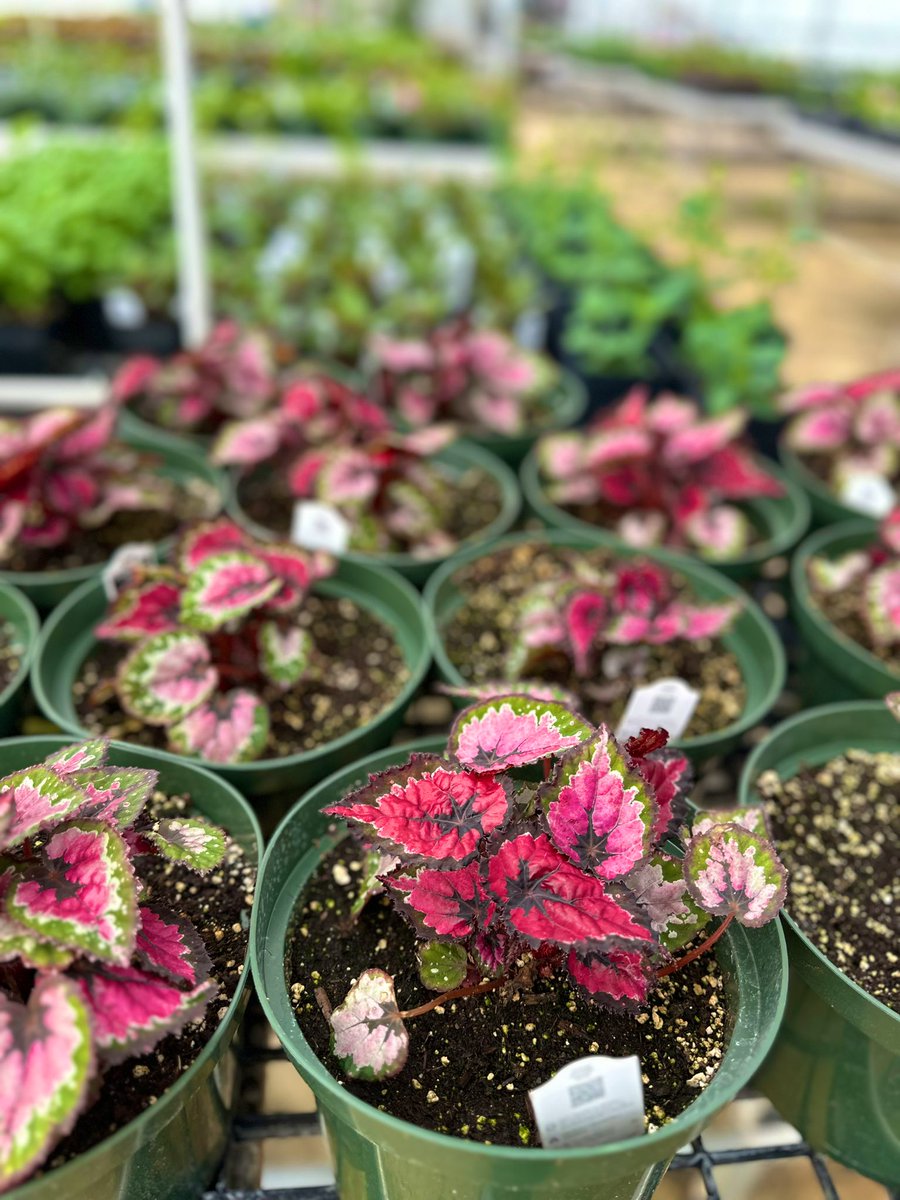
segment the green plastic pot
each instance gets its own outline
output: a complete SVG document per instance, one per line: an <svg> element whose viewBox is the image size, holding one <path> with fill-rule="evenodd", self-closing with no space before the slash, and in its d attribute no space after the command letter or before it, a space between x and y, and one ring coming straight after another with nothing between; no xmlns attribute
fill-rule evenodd
<svg viewBox="0 0 900 1200"><path fill-rule="evenodd" d="M877 536L876 525L866 520L856 520L820 530L807 538L798 549L791 563L791 581L793 612L810 661L812 672L801 671L800 679L804 694L828 700L883 697L888 691L900 689L900 678L886 667L875 655L847 636L828 620L813 598L808 584L807 569L810 558L818 556L833 557L871 545Z"/></svg>
<svg viewBox="0 0 900 1200"><path fill-rule="evenodd" d="M900 1016L861 989L828 960L784 911L782 917L785 927L790 967L788 1000L783 1025L756 1082L780 1112L817 1149L862 1174L894 1187L900 1183ZM898 750L900 728L883 703L861 701L816 707L777 726L748 759L741 779L739 804L759 802L754 783L763 771L774 768L783 779L791 778L802 765L816 767L852 748L873 751Z"/></svg>
<svg viewBox="0 0 900 1200"><path fill-rule="evenodd" d="M736 600L742 611L722 643L737 656L747 691L747 704L739 720L716 732L672 742L696 760L727 752L737 744L742 734L760 722L772 707L784 685L786 666L782 644L771 624L758 607L739 586L718 572L687 557L668 550L638 550L624 546L611 536L589 528L584 531L551 529L536 533L514 534L486 546L473 547L458 553L435 572L424 590L425 605L430 618L435 662L441 678L453 686L464 686L466 682L447 654L441 632L465 599L453 580L458 569L478 558L523 542L536 541L559 547L615 547L622 557L642 556L662 562L688 579L699 598L706 601Z"/></svg>
<svg viewBox="0 0 900 1200"><path fill-rule="evenodd" d="M802 459L788 446L786 436L782 435L778 447L778 456L787 474L806 494L810 502L813 521L815 527L847 521L865 519L873 530L878 523L873 519L864 517L862 513L840 502L831 489L803 463Z"/></svg>
<svg viewBox="0 0 900 1200"><path fill-rule="evenodd" d="M549 421L540 424L540 429L525 434L509 436L498 434L468 435L469 440L514 467L518 466L532 450L538 437L546 433L566 430L578 424L584 416L587 406L587 392L581 380L570 371L561 368L559 384L546 399L545 406L549 414Z"/></svg>
<svg viewBox="0 0 900 1200"><path fill-rule="evenodd" d="M758 931L731 928L720 941L719 960L725 971L730 1002L735 1006L736 1025L721 1067L711 1084L687 1110L660 1131L597 1148L560 1151L490 1146L431 1132L381 1112L350 1094L314 1055L295 1020L286 981L285 956L288 929L298 895L334 839L325 832L333 822L319 811L375 772L403 761L412 750L439 751L445 743L431 739L386 750L334 775L306 795L281 823L265 856L251 924L251 954L256 988L267 1016L292 1062L314 1092L330 1143L341 1200L561 1200L648 1200L678 1148L691 1140L754 1074L775 1037L786 995L786 962L783 936L776 921Z"/></svg>
<svg viewBox="0 0 900 1200"><path fill-rule="evenodd" d="M501 495L501 508L496 518L463 544L480 546L507 532L515 522L521 508L521 496L517 479L513 471L494 454L468 441L460 440L434 456L435 460L461 473L473 467L480 467L493 477L499 486ZM409 553L366 554L349 551L341 558L346 562L364 565L371 564L392 569L417 585L423 584L440 564L445 561L445 556L415 557ZM228 510L233 519L245 527L255 536L265 540L272 540L275 534L252 520L239 504L237 478L233 477Z"/></svg>
<svg viewBox="0 0 900 1200"><path fill-rule="evenodd" d="M11 625L15 632L16 638L23 648L19 668L9 683L0 694L0 737L12 731L20 713L23 695L40 628L40 623L34 607L24 594L14 587L0 581L0 623L5 622Z"/></svg>
<svg viewBox="0 0 900 1200"><path fill-rule="evenodd" d="M402 719L404 711L424 678L431 661L428 632L421 599L409 583L393 572L359 563L342 562L334 576L315 585L321 595L349 597L389 625L403 652L410 676L399 695L365 727L359 728L313 750L280 758L226 765L195 759L249 797L261 797L290 792L291 803L300 790L363 754L386 744ZM49 618L41 635L32 670L32 689L44 716L72 734L85 735L73 703L72 688L83 662L96 644L93 631L108 607L100 582L92 581L78 589ZM181 757L156 752L159 756L185 762Z"/></svg>
<svg viewBox="0 0 900 1200"><path fill-rule="evenodd" d="M209 465L195 449L171 440L166 442L135 428L123 433L122 440L133 448L158 454L162 460L161 475L185 482L198 477L215 487L223 503L227 495L227 484L223 474ZM99 577L104 563L94 565L38 572L0 571L0 580L17 586L32 602L40 612L49 612L75 589L89 580ZM163 541L159 547L161 553L168 543Z"/></svg>
<svg viewBox="0 0 900 1200"><path fill-rule="evenodd" d="M726 560L702 561L732 579L746 579L758 575L761 567L771 558L788 553L805 534L810 521L810 504L802 488L773 463L765 462L766 471L785 487L785 494L781 497L761 497L741 504L755 526L764 532L763 539L739 557ZM532 450L520 467L520 481L526 505L549 527L602 533L619 542L614 534L579 518L549 500L543 487L536 450Z"/></svg>
<svg viewBox="0 0 900 1200"><path fill-rule="evenodd" d="M63 1166L8 1193L7 1200L192 1200L213 1182L228 1141L230 1122L237 1098L237 1070L232 1044L248 999L246 966L225 1016L195 1062L158 1099L156 1103L98 1145ZM109 752L112 764L151 767L160 771L160 785L167 790L189 792L198 812L226 828L252 862L258 863L263 848L258 822L242 797L227 783L196 764L114 741ZM43 736L11 739L0 743L0 775L34 764L72 739Z"/></svg>

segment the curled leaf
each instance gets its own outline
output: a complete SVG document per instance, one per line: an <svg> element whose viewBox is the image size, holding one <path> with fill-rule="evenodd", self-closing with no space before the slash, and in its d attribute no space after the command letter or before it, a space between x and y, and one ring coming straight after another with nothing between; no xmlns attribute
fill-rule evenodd
<svg viewBox="0 0 900 1200"><path fill-rule="evenodd" d="M232 689L226 693L213 696L196 707L180 721L169 728L169 740L178 753L198 755L212 762L229 763L253 761L263 753L267 744L270 726L268 706L254 693L246 689Z"/></svg>
<svg viewBox="0 0 900 1200"><path fill-rule="evenodd" d="M697 904L713 916L733 916L739 923L755 928L765 924L776 916L786 896L787 872L770 842L734 823L716 825L707 832L691 838L686 849L684 871L689 892Z"/></svg>
<svg viewBox="0 0 900 1200"><path fill-rule="evenodd" d="M398 875L385 881L390 888L398 892L427 929L441 937L462 938L489 925L496 906L487 894L477 865L472 863L459 868L446 870L423 868L413 875Z"/></svg>
<svg viewBox="0 0 900 1200"><path fill-rule="evenodd" d="M621 948L615 948L605 951L570 952L567 958L567 967L572 978L591 1000L608 1008L633 1011L647 1003L652 975L649 963L645 955L638 951Z"/></svg>
<svg viewBox="0 0 900 1200"><path fill-rule="evenodd" d="M180 589L176 581L163 578L150 580L122 589L105 618L94 630L97 639L127 640L138 640L151 635L177 630L179 623Z"/></svg>
<svg viewBox="0 0 900 1200"><path fill-rule="evenodd" d="M203 941L188 919L141 905L139 910L140 921L136 939L136 958L141 965L179 985L196 986L208 977L212 969L212 964Z"/></svg>
<svg viewBox="0 0 900 1200"><path fill-rule="evenodd" d="M389 1078L401 1071L408 1056L409 1035L400 1017L392 978L382 970L369 968L362 973L341 1004L331 1013L332 1048L347 1076L371 1081Z"/></svg>

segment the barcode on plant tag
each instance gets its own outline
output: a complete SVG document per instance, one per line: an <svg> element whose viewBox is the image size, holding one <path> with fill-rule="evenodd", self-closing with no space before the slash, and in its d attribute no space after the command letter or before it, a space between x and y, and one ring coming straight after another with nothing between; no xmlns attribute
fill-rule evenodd
<svg viewBox="0 0 900 1200"><path fill-rule="evenodd" d="M569 1063L551 1079L528 1094L543 1147L551 1149L584 1146L595 1146L644 1133L644 1102L640 1063L636 1055L623 1058L589 1056Z"/></svg>
<svg viewBox="0 0 900 1200"><path fill-rule="evenodd" d="M689 724L700 698L700 692L679 678L665 678L635 689L631 695L615 735L619 741L624 741L638 734L642 728L664 727L672 742L683 735Z"/></svg>
<svg viewBox="0 0 900 1200"><path fill-rule="evenodd" d="M569 1089L569 1098L571 1106L575 1108L604 1097L606 1093L604 1078L598 1078L585 1083L577 1084Z"/></svg>

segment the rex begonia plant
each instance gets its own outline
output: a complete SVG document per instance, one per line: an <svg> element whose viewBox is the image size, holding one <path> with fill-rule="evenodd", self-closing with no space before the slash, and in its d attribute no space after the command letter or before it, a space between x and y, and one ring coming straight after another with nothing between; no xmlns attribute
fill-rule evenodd
<svg viewBox="0 0 900 1200"><path fill-rule="evenodd" d="M94 631L96 637L130 645L112 684L123 710L147 725L165 728L171 750L223 763L251 761L265 752L271 719L263 691L273 688L286 689L319 669L316 649L309 631L298 622L298 610L312 585L333 571L333 560L325 554L312 554L290 544L259 543L230 521L223 519L189 526L176 548L172 564L138 567Z"/></svg>
<svg viewBox="0 0 900 1200"><path fill-rule="evenodd" d="M457 544L445 530L457 498L444 472L428 459L453 441L455 428L443 424L406 434L393 430L384 411L341 382L322 376L297 381L285 390L278 408L259 417L225 426L212 449L213 462L248 469L275 458L276 469L285 471L288 492L297 500L314 500L332 505L351 525L350 549L365 551L407 550L418 557L446 553Z"/></svg>
<svg viewBox="0 0 900 1200"><path fill-rule="evenodd" d="M688 761L667 751L665 731L645 729L621 747L607 727L594 728L566 707L513 694L471 706L456 718L444 756L415 754L403 765L372 776L367 784L324 811L347 820L370 852L372 867L354 911L371 895L385 888L419 935L420 979L437 997L401 1012L392 977L381 969L364 969L343 1001L329 1012L333 1050L348 1076L381 1080L401 1071L410 1046L405 1021L451 1001L502 989L511 1003L537 979L564 971L591 1001L613 1008L636 1008L646 1003L657 979L678 969L713 945L733 920L755 929L775 917L785 898L786 872L768 839L759 809L704 814L683 837L683 859L663 847L674 827ZM672 954L690 942L712 917L724 918L713 933L676 960ZM543 764L543 782L534 775L538 763Z"/></svg>
<svg viewBox="0 0 900 1200"><path fill-rule="evenodd" d="M217 325L202 345L164 360L144 355L131 358L120 368L113 381L113 400L135 407L139 414L154 423L177 432L213 432L226 420L254 416L274 403L277 395L278 382L273 349L266 337L259 332L242 330L235 322L225 321Z"/></svg>
<svg viewBox="0 0 900 1200"><path fill-rule="evenodd" d="M870 375L846 384L816 384L797 390L782 399L781 410L791 417L785 435L786 445L802 458L821 463L821 472L831 489L851 507L857 507L852 498L853 479L878 476L893 488L896 503L900 499L900 370L894 369Z"/></svg>
<svg viewBox="0 0 900 1200"><path fill-rule="evenodd" d="M854 597L860 618L875 647L892 647L900 644L900 506L883 519L878 534L868 548L849 551L835 558L814 555L807 564L807 577L813 596L820 598L840 593Z"/></svg>
<svg viewBox="0 0 900 1200"><path fill-rule="evenodd" d="M104 525L119 512L142 510L172 511L176 503L177 485L157 471L157 461L113 440L117 411L112 403L95 410L60 407L43 410L26 417L0 418L0 564L18 543L28 547L51 548L63 546L77 529L94 529Z"/></svg>
<svg viewBox="0 0 900 1200"><path fill-rule="evenodd" d="M539 583L523 596L518 612L514 640L506 662L509 679L529 676L547 663L559 660L600 699L611 699L621 689L630 690L627 667L639 668L642 648L680 640L694 642L702 638L717 638L729 630L740 610L737 602L702 603L680 597L671 570L650 560L634 558L599 569L578 563L564 579Z"/></svg>
<svg viewBox="0 0 900 1200"><path fill-rule="evenodd" d="M632 389L614 409L596 419L586 431L550 434L538 441L537 454L546 492L551 501L564 507L590 510L589 519L600 519L630 545L679 547L716 561L737 558L749 547L754 526L739 502L783 495L782 485L762 467L740 437L748 416L740 410L705 419L695 401L665 393L650 401L647 388L639 385Z"/></svg>
<svg viewBox="0 0 900 1200"><path fill-rule="evenodd" d="M393 338L379 333L370 342L369 354L375 369L378 394L385 404L415 429L443 420L453 421L475 431L510 436L520 435L539 423L539 407L557 381L559 371L548 357L523 349L501 331L472 328L464 318L435 329L429 337L418 340Z"/></svg>
<svg viewBox="0 0 900 1200"><path fill-rule="evenodd" d="M203 1018L208 1003L218 992L204 944L189 920L142 899L141 871L148 856L159 855L204 874L221 862L226 844L224 831L204 820L186 816L147 818L143 811L157 784L157 771L108 764L108 742L98 739L67 747L0 780L0 1193L28 1177L75 1124L104 1068L150 1050L165 1036Z"/></svg>

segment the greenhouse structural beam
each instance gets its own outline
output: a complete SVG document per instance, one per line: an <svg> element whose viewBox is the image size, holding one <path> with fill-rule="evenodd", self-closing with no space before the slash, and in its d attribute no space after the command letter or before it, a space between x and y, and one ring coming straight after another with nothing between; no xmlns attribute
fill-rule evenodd
<svg viewBox="0 0 900 1200"><path fill-rule="evenodd" d="M179 319L183 344L188 347L199 345L209 334L212 322L211 290L207 266L205 226L200 189L199 170L195 146L192 95L192 78L189 27L185 0L162 0L160 16L170 154L179 290Z"/></svg>

